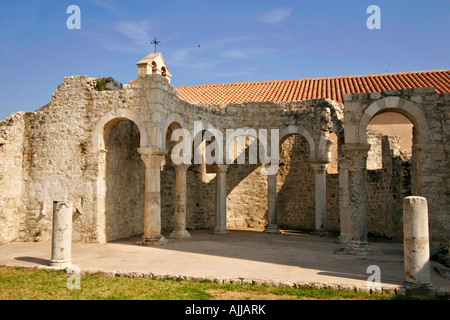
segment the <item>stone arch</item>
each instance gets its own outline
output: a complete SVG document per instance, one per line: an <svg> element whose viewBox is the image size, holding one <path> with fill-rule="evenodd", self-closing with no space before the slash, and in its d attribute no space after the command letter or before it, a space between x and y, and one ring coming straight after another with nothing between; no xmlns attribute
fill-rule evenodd
<svg viewBox="0 0 450 320"><path fill-rule="evenodd" d="M315 160L316 152L317 148L311 135L300 127L292 126L282 130L280 144L279 169L273 182L272 192L277 194L273 200L276 204L276 213L277 225L281 228L307 230L314 230L315 226L315 198L314 194L315 186L314 164L310 162Z"/></svg>
<svg viewBox="0 0 450 320"><path fill-rule="evenodd" d="M177 123L180 127L182 129L188 129L188 128L183 118L183 117L178 114L173 114L169 115L165 122L163 127L162 128L162 136L161 134L162 139L161 143L162 149L166 149L166 135L169 128L173 123Z"/></svg>
<svg viewBox="0 0 450 320"><path fill-rule="evenodd" d="M391 96L380 99L368 106L364 111L359 123L359 135L358 139L360 144L367 144L367 127L371 119L376 115L386 112L396 112L403 115L410 120L414 127L416 139L415 144L419 143L424 144L429 142L430 133L426 117L423 111L418 107L416 103L410 101L403 98Z"/></svg>
<svg viewBox="0 0 450 320"><path fill-rule="evenodd" d="M107 221L105 213L107 209L107 152L105 142L105 137L111 133L117 125L123 122L128 121L132 122L137 128L139 132L139 147L146 147L148 144L148 139L144 124L140 118L132 111L124 109L118 109L110 111L106 114L98 121L93 134L93 142L92 149L93 153L97 155L98 165L98 170L96 188L96 213L94 217L96 224L98 239L100 243L113 239L107 235L106 225Z"/></svg>
<svg viewBox="0 0 450 320"><path fill-rule="evenodd" d="M105 125L105 146L107 151L105 154L105 165L101 169L105 171L105 231L106 241L114 240L142 234L144 222L145 169L145 166L138 151L140 142L140 134L139 129L133 121L126 119L122 121L112 120Z"/></svg>
<svg viewBox="0 0 450 320"><path fill-rule="evenodd" d="M181 208L177 204L178 198L182 196L186 198L186 178L188 165L178 165L172 161L172 150L179 142L171 140L173 132L178 129L184 129L181 120L179 117L172 115L167 120L162 129L162 140L161 144L166 152L163 164L163 169L160 173L160 177L161 189L165 190L161 194L161 228L167 230L175 230L177 225L177 212ZM180 183L184 185L182 194L177 194L177 186L180 186ZM184 213L184 219L186 219L186 206L185 204L181 206ZM178 175L182 172L182 176ZM181 168L186 167L186 169Z"/></svg>
<svg viewBox="0 0 450 320"><path fill-rule="evenodd" d="M245 127L234 130L234 135L230 136L226 135L225 139L224 150L224 161L228 161L226 155L230 156L230 151L233 150L234 152L233 156L228 160L233 160L232 163L241 163L243 158L245 159L244 163L247 163L247 157L250 165L253 159L256 163L252 163L254 164L259 163L261 155L266 156L268 155L268 150L270 150L270 141L260 142L261 135L258 134L258 130L252 128ZM238 145L239 142L244 142L244 145ZM240 140L241 141L235 139L241 139L244 137L245 139L244 141ZM239 150L239 147L244 148L244 150ZM246 144L249 138L248 147ZM269 140L270 136L266 138ZM250 144L250 139L252 141ZM271 157L272 155L268 156Z"/></svg>
<svg viewBox="0 0 450 320"><path fill-rule="evenodd" d="M236 228L262 228L266 226L267 222L267 205L266 201L267 193L267 182L268 176L262 173L264 168L267 166L262 163L273 157L270 148L270 135L265 140L263 136L258 134L258 130L253 128L244 127L234 130L233 134L228 132L224 149L224 154L228 154L228 159L223 159L228 162L227 181L227 227ZM243 207L241 203L248 203L249 205Z"/></svg>
<svg viewBox="0 0 450 320"><path fill-rule="evenodd" d="M410 195L421 195L423 191L422 178L423 174L422 169L422 146L430 144L430 130L427 119L424 112L419 104L404 97L396 96L388 96L371 103L368 107L363 110L358 126L358 135L357 140L360 145L367 145L368 141L367 136L367 129L370 122L374 117L387 112L392 112L402 115L408 119L413 126L413 140L412 155L410 167L410 189L405 187L400 196L400 198ZM365 226L367 232L387 232L388 236L398 239L402 239L403 226L401 225L402 217L401 205L396 204L396 198L391 198L387 197L383 201L390 210L380 210L376 207L379 203L375 205L365 204L367 207L367 220L366 224L370 224L372 214L376 220L378 212L389 212L389 219L393 219L388 224L394 229L386 231L381 224L377 230L370 231L371 227ZM376 177L376 173L375 172L365 177L365 188L369 188L370 175ZM399 183L392 184L392 188L399 186ZM408 191L408 195L403 193ZM397 208L395 211L391 208ZM405 175L399 173L397 175Z"/></svg>
<svg viewBox="0 0 450 320"><path fill-rule="evenodd" d="M120 122L125 120L129 120L135 123L139 130L140 134L140 147L144 147L148 146L148 137L146 132L145 125L141 119L132 111L125 109L116 109L111 111L106 114L98 121L96 126L94 130L93 139L93 152L96 153L100 151L105 149L104 137L105 133L110 132L115 125Z"/></svg>
<svg viewBox="0 0 450 320"><path fill-rule="evenodd" d="M285 139L294 134L299 134L305 138L308 141L310 149L310 159L315 158L316 152L316 146L313 138L309 131L308 131L301 126L295 125L291 125L293 126L286 127L282 129L281 128L280 137L280 145L282 144Z"/></svg>
<svg viewBox="0 0 450 320"><path fill-rule="evenodd" d="M413 138L411 174L414 179L412 183L412 194L417 195L422 195L422 166L421 162L422 156L421 146L425 146L431 144L431 135L426 116L417 103L411 101L405 98L394 96L389 96L380 99L374 102L365 109L360 119L358 133L358 140L360 144L367 144L367 127L372 118L384 112L396 112L406 117L413 125Z"/></svg>

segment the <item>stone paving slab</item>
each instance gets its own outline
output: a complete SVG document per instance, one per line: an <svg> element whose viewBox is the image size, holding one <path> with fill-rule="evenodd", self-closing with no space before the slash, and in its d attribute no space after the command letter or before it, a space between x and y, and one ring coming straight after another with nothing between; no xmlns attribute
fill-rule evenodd
<svg viewBox="0 0 450 320"><path fill-rule="evenodd" d="M73 243L72 248L72 262L81 269L82 273L103 272L110 275L120 275L154 277L172 276L177 277L184 277L195 280L207 279L219 282L250 283L297 286L306 284L339 289L368 291L367 280L371 273L366 272L369 266L374 265L380 267L382 291L404 294L403 284L404 278L403 245L397 243L371 242L371 254L364 256L335 254L334 251L343 247L336 238L297 233L269 234L253 230L232 230L227 234L212 234L204 230L192 230L190 239L169 239L165 245L157 247L138 246L135 242L141 239L137 237L103 244L89 244ZM14 242L0 245L0 265L35 267L49 265L51 256L51 242ZM450 280L442 278L432 267L439 263L432 261L431 280L439 295L450 295Z"/></svg>

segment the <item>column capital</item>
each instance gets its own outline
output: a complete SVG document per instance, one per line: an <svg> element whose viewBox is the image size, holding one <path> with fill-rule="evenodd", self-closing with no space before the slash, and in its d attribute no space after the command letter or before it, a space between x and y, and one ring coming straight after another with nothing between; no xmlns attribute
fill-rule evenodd
<svg viewBox="0 0 450 320"><path fill-rule="evenodd" d="M326 171L326 167L329 162L329 160L327 159L310 158L308 161L312 167L313 167L317 174L318 173L322 173L325 169Z"/></svg>
<svg viewBox="0 0 450 320"><path fill-rule="evenodd" d="M183 163L179 164L174 164L174 167L176 171L182 171L186 172L187 170L191 165L192 164L186 164Z"/></svg>
<svg viewBox="0 0 450 320"><path fill-rule="evenodd" d="M141 152L141 158L144 163L146 168L159 167L161 167L162 163L165 159L165 157L164 155L154 154L142 154Z"/></svg>
<svg viewBox="0 0 450 320"><path fill-rule="evenodd" d="M327 163L324 163L310 162L310 164L313 168L316 174L318 173L320 174L326 172Z"/></svg>
<svg viewBox="0 0 450 320"><path fill-rule="evenodd" d="M226 173L228 169L228 165L224 164L215 164L214 167L216 169L217 173Z"/></svg>
<svg viewBox="0 0 450 320"><path fill-rule="evenodd" d="M144 147L138 148L138 152L142 155L167 155L168 153L169 152L165 149L164 149L157 147L150 146L148 147Z"/></svg>

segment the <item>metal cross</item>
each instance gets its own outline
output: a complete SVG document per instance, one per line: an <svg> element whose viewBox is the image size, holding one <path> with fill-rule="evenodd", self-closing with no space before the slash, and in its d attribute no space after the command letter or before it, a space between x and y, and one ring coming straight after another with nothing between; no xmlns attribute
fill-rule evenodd
<svg viewBox="0 0 450 320"><path fill-rule="evenodd" d="M156 36L155 39L150 43L153 44L155 49L154 50L155 54L156 52L156 46L160 44L159 43L162 41L157 41L157 40Z"/></svg>

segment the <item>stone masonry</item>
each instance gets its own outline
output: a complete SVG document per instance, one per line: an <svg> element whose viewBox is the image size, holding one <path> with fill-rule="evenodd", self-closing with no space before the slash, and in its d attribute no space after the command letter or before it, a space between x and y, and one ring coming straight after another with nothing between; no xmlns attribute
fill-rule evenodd
<svg viewBox="0 0 450 320"><path fill-rule="evenodd" d="M138 78L112 90L97 91L97 79L86 76L65 77L48 104L34 112L19 112L0 122L0 242L37 241L51 239L53 201L60 199L73 203L73 242L103 242L142 234L144 244L161 244L169 234L179 238L190 236L188 229L208 229L225 231L230 228L265 228L272 220L271 227L336 232L350 253L367 251L370 247L367 235L378 235L402 242L402 199L410 195L425 196L429 205L430 243L432 252L448 247L450 231L449 211L450 173L448 163L450 148L450 94L436 94L433 87L345 95L344 103L323 99L317 99L278 103L268 101L221 105L192 104L180 99L170 83L171 75L160 54L153 54L140 62ZM256 131L277 129L279 133L279 168L275 181L260 173L265 166L262 162L211 166L195 163L182 167L172 162L170 155L178 141L171 141L172 133L180 127L193 134L197 122L203 123L202 132L212 127L223 133L224 147L226 129L250 128ZM367 170L366 159L370 148L367 125L374 116L385 111L397 112L407 117L414 125L412 155L410 159L396 157L392 152L394 140L382 138L382 168ZM250 137L243 151L248 157ZM270 139L266 151L270 153Z"/></svg>

